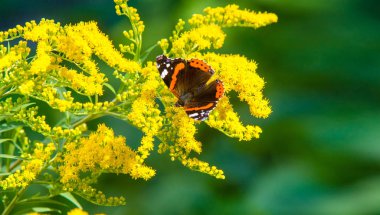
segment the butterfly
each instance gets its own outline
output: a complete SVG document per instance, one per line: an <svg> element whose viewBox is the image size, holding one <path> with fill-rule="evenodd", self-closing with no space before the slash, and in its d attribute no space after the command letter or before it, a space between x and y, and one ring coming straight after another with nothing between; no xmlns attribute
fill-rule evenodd
<svg viewBox="0 0 380 215"><path fill-rule="evenodd" d="M210 78L214 74L214 70L204 61L197 59L186 60L181 58L170 59L164 55L161 55L156 58L157 67L164 82L169 89L178 99L176 106L180 106L184 108L188 116L196 120L203 120L207 119L210 113L216 106L219 100L224 94L224 86L221 80L217 79L209 82Z"/></svg>

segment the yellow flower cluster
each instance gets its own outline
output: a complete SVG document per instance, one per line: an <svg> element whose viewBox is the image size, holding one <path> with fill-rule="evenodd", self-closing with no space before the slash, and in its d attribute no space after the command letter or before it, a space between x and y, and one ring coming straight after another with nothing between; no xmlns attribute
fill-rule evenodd
<svg viewBox="0 0 380 215"><path fill-rule="evenodd" d="M65 31L68 33L78 33L72 39L76 40L81 37L87 44L91 49L93 53L105 62L110 66L124 72L135 72L140 70L140 66L135 62L127 59L122 56L114 47L112 43L105 34L100 31L95 22L90 22L86 23L82 22L74 26L65 26Z"/></svg>
<svg viewBox="0 0 380 215"><path fill-rule="evenodd" d="M74 208L76 209L73 209L66 214L68 215L89 215L89 213L79 208ZM94 214L97 215L106 215L103 213L99 214Z"/></svg>
<svg viewBox="0 0 380 215"><path fill-rule="evenodd" d="M103 123L98 128L97 132L93 133L87 138L82 138L77 141L70 142L65 145L65 151L59 165L60 181L70 187L75 186L82 181L81 174L84 173L100 174L104 172L108 172L128 174L135 178L139 178L148 179L154 175L155 171L150 168L143 165L137 161L135 152L127 146L125 144L125 138L121 136L115 138L113 131L105 126Z"/></svg>
<svg viewBox="0 0 380 215"><path fill-rule="evenodd" d="M74 188L71 184L70 188L67 184L63 189L62 188L63 192L72 192L86 200L94 204L105 206L116 206L125 205L126 203L125 198L121 196L122 197L113 197L115 196L107 197L102 191L101 192L88 184L95 183L98 175L94 174L90 174L91 178L82 178L81 181L76 184Z"/></svg>
<svg viewBox="0 0 380 215"><path fill-rule="evenodd" d="M136 98L132 105L131 111L127 115L128 120L134 125L139 128L144 132L145 136L142 138L141 145L138 149L140 156L140 162L142 162L149 156L150 152L153 148L154 136L156 136L160 130L163 124L163 119L160 115L161 111L158 109L158 105L156 104L155 99L157 96L157 90L161 83L158 79L159 77L155 66L150 62L147 66L142 69L141 74L146 77L146 81L142 84L140 96Z"/></svg>
<svg viewBox="0 0 380 215"><path fill-rule="evenodd" d="M213 53L208 53L204 54L198 53L194 53L190 56L205 60L216 72L213 78L217 78L223 81L226 94L231 91L237 92L240 100L246 102L249 106L252 115L256 117L263 118L268 117L271 112L268 100L264 98L262 91L264 87L264 80L256 74L257 64L254 62L249 60L242 56L236 55L220 55ZM251 125L245 126L240 122L238 114L233 110L232 106L229 102L228 97L225 96L220 100L218 105L212 113L206 123L211 126L221 131L231 137L239 138L239 140L250 140L253 138L259 138L259 136L262 131L260 127Z"/></svg>
<svg viewBox="0 0 380 215"><path fill-rule="evenodd" d="M114 0L115 4L115 8L117 15L123 15L121 14L127 15L131 22L134 33L138 33L140 36L143 32L145 28L143 21L140 20L140 17L138 13L136 8L130 7L127 6L127 0Z"/></svg>
<svg viewBox="0 0 380 215"><path fill-rule="evenodd" d="M31 107L33 108L26 109L22 109L16 114L12 116L13 120L15 121L19 121L23 122L27 125L33 130L42 134L46 136L50 136L51 129L50 125L47 124L45 118L47 117L43 116L37 116L37 107Z"/></svg>
<svg viewBox="0 0 380 215"><path fill-rule="evenodd" d="M41 19L41 21L37 24L35 21L27 22L21 31L21 35L24 39L34 41L32 42L47 41L51 38L55 38L57 34L61 31L61 28L60 23L56 23L52 20Z"/></svg>
<svg viewBox="0 0 380 215"><path fill-rule="evenodd" d="M37 46L36 55L35 59L31 62L31 66L30 71L31 75L43 74L44 73L47 71L48 67L51 63L51 58L49 55L50 51L51 53L52 48L48 43L48 41L40 41Z"/></svg>
<svg viewBox="0 0 380 215"><path fill-rule="evenodd" d="M158 41L158 44L163 51L164 54L166 54L167 50L169 47L169 42L168 40L164 38L165 39L160 39L162 40Z"/></svg>
<svg viewBox="0 0 380 215"><path fill-rule="evenodd" d="M0 43L6 41L10 41L10 40L18 38L20 35L24 30L24 28L22 26L18 25L16 27L3 32L4 31L0 31ZM29 22L28 24L30 24Z"/></svg>
<svg viewBox="0 0 380 215"><path fill-rule="evenodd" d="M218 25L211 24L209 25L204 25L197 28L192 29L189 31L182 33L180 37L172 42L172 52L175 56L186 57L188 53L193 53L191 52L199 51L212 48L217 49L222 47L226 35L224 33Z"/></svg>
<svg viewBox="0 0 380 215"><path fill-rule="evenodd" d="M69 215L89 215L88 212L84 211L83 210L79 208L74 208L76 209L73 209L66 214Z"/></svg>
<svg viewBox="0 0 380 215"><path fill-rule="evenodd" d="M4 79L0 80L0 83L9 84L8 89L12 89L12 86L17 86L18 92L23 95L33 97L45 101L51 106L63 112L68 111L83 114L109 110L114 104L110 102L96 102L95 105L92 101L87 103L75 102L70 91L66 92L58 91L58 87L67 87L84 96L101 96L103 93L103 87L107 80L104 73L101 73L97 67L92 55L96 55L110 66L122 72L134 73L140 70L140 66L137 62L125 59L113 46L111 41L100 31L94 22L90 22L86 23L82 22L76 25L70 25L62 27L57 23L52 20L48 20L42 19L39 23L33 22L27 22L24 27L19 26L13 30L9 30L14 34L4 33L0 34L5 41L15 36L30 41L37 42L36 56L29 63L26 59L30 52L30 48L27 47L26 41L21 41L9 50L3 45L0 46L0 71L4 72ZM66 62L68 62L76 68L70 68Z"/></svg>
<svg viewBox="0 0 380 215"><path fill-rule="evenodd" d="M113 45L107 36L101 32L95 22L83 22L73 25L62 26L52 20L42 19L39 23L32 21L0 33L0 43L16 39L21 40L10 48L0 44L0 114L9 122L19 122L44 136L46 140L60 144L56 151L53 143L46 145L39 143L29 150L30 140L23 133L24 141L16 150L23 151L22 164L0 183L0 187L7 189L26 187L47 167L56 173L50 175L56 193L65 192L73 192L91 202L102 205L118 205L125 204L124 197L109 197L92 186L103 173L127 174L133 178L147 180L155 175L155 170L144 164L153 149L155 140L159 140L158 153L168 152L172 160L177 160L190 169L211 175L219 179L225 179L223 171L195 157L202 152L202 143L195 138L199 122L188 117L182 107L174 107L177 99L166 87L153 62L144 63L151 49L142 55L142 36L145 26L135 8L128 6L128 0L114 0L116 13L129 18L132 28L123 32L128 44L119 46L122 52L132 54L133 60L126 59ZM227 5L226 7L206 8L203 15L195 14L188 20L189 28L185 27L186 22L180 19L169 39L162 39L157 43L168 57L197 58L204 60L216 71L213 77L224 81L225 95L205 122L211 127L215 128L227 135L242 140L249 140L260 137L261 128L255 125L243 125L229 101L228 95L232 91L236 92L240 100L248 104L252 115L258 118L266 118L271 112L269 101L263 97L264 80L256 73L257 64L240 55L222 55L204 52L205 50L218 49L223 46L226 36L222 28L236 26L257 28L277 21L277 15L270 13L256 13L252 11L239 9L237 5ZM125 137L115 135L112 129L100 124L97 131L85 136L86 122L105 115L111 115L127 121L142 131L144 135L138 148L134 150L125 144ZM47 123L45 116L39 115L35 104L31 103L31 99L44 102L53 108L66 113L55 127ZM97 65L99 59L115 70L113 74L121 83L119 90L108 84L108 79ZM109 91L116 95L112 100L106 101L102 94ZM28 46L27 41L31 41L37 45L34 53ZM84 215L88 212L76 209L68 213ZM12 100L14 93L19 97L16 102Z"/></svg>
<svg viewBox="0 0 380 215"><path fill-rule="evenodd" d="M247 102L250 108L251 114L257 117L264 118L268 117L271 112L271 109L269 105L269 101L263 97L262 91L264 87L264 80L256 74L257 65L255 62L251 61L246 58L242 56L236 55L220 55L213 53L207 53L202 55L202 59L206 60L213 68L216 72L215 76L223 80L226 94L227 93L232 90L238 93L238 96L241 101Z"/></svg>
<svg viewBox="0 0 380 215"><path fill-rule="evenodd" d="M186 158L182 158L182 164L193 170L208 174L218 179L225 179L224 173L223 170L217 169L217 167L213 166L209 167L211 166L206 162L198 160L200 159L194 158L190 158L184 157Z"/></svg>
<svg viewBox="0 0 380 215"><path fill-rule="evenodd" d="M224 7L218 7L214 8L208 7L204 9L205 15L198 14L194 14L190 20L189 18L189 24L195 27L213 24L216 24L222 27L230 27L234 26L258 28L272 23L277 22L278 19L276 15L272 13L256 13L252 11L248 10L241 10L238 5L231 4Z"/></svg>
<svg viewBox="0 0 380 215"><path fill-rule="evenodd" d="M167 106L166 111L168 119L171 119L170 123L170 127L166 128L164 135L168 136L167 140L168 139L174 141L174 146L170 148L170 153L171 157L177 157L186 156L192 151L196 152L196 153L200 154L202 150L202 146L201 142L197 141L194 136L196 133L195 121L188 117L182 108L178 107Z"/></svg>
<svg viewBox="0 0 380 215"><path fill-rule="evenodd" d="M251 125L244 126L240 121L238 115L233 109L227 98L222 98L219 102L218 107L210 114L209 118L206 122L209 126L217 129L221 131L230 137L239 138L239 140L243 140L247 141L253 138L259 138L259 136L262 131L260 127Z"/></svg>
<svg viewBox="0 0 380 215"><path fill-rule="evenodd" d="M228 92L233 91L237 92L239 99L245 102L249 105L251 114L256 117L265 118L272 112L268 100L264 98L262 92L264 85L263 79L256 74L257 64L241 56L235 55L220 55L213 53L202 53L201 51L212 48L217 49L222 47L225 39L225 34L222 30L223 27L230 27L234 26L258 28L277 21L277 16L272 13L257 13L247 10L242 10L236 5L227 5L226 7L206 8L204 11L205 15L195 14L188 22L190 25L190 30L182 32L185 28L185 23L181 18L178 22L172 35L169 40L165 39L160 40L158 44L166 55L177 57L181 57L186 59L195 58L201 59L207 62L212 67L215 72L213 79L217 78L223 81L225 89L225 96L220 100L218 105L206 121L208 125L221 131L227 135L242 140L250 140L254 138L258 138L262 131L260 127L253 125L243 125L228 99ZM201 143L194 138L196 131L195 122L188 118L182 109L173 107L176 99L164 86L160 91L160 98L165 107L166 115L165 124L160 135L160 139L162 142L157 150L161 153L169 151L172 160L179 159L185 167L212 175L218 178L224 178L223 171L216 169L216 167L210 167L208 163L200 161L196 158L188 158L191 151L201 153ZM169 46L172 48L168 51Z"/></svg>
<svg viewBox="0 0 380 215"><path fill-rule="evenodd" d="M140 63L143 61L140 57L140 55L142 47L142 34L145 30L145 26L142 20L141 20L136 8L127 6L127 1L129 0L114 0L116 13L118 16L124 15L128 18L131 24L132 28L131 30L123 32L124 36L131 42L129 45L124 45L120 44L119 46L121 51L129 53L133 55L134 56L134 60Z"/></svg>
<svg viewBox="0 0 380 215"><path fill-rule="evenodd" d="M228 5L225 7L219 7L213 8L209 7L204 10L205 15L198 14L194 14L188 21L191 27L191 29L182 33L181 32L184 28L185 23L181 18L173 31L173 36L169 39L172 43L171 51L168 53L177 57L182 57L187 58L189 54L212 48L216 49L221 48L224 42L225 35L221 28L224 27L230 27L234 26L258 28L278 21L278 19L276 15L272 13L258 13L248 10L242 10L236 5ZM168 46L167 40L163 39L158 43L166 55Z"/></svg>
<svg viewBox="0 0 380 215"><path fill-rule="evenodd" d="M53 143L50 143L45 146L41 143L36 143L35 148L32 155L28 156L23 162L20 169L16 171L3 180L0 181L0 185L4 190L14 188L25 187L29 185L38 175L45 167L46 163L50 160L52 154L56 149Z"/></svg>
<svg viewBox="0 0 380 215"><path fill-rule="evenodd" d="M4 45L0 45L0 71L11 68L12 67L17 67L17 66L22 63L19 61L25 60L26 56L30 53L30 49L25 41L20 41L18 44L12 47L8 51L7 49ZM5 80L0 80L0 84L3 81L10 82L9 77L5 76Z"/></svg>
<svg viewBox="0 0 380 215"><path fill-rule="evenodd" d="M159 91L161 97L161 101L164 102L166 115L164 121L165 124L158 135L161 141L160 145L158 147L158 152L161 153L168 151L172 161L178 160L185 166L193 170L208 174L219 179L224 179L225 177L223 171L218 169L214 166L210 167L208 163L195 158L190 157L191 152L201 153L203 144L195 139L196 129L194 120L188 117L181 107L174 107L174 103L176 102L176 98L172 95L166 87L161 87Z"/></svg>

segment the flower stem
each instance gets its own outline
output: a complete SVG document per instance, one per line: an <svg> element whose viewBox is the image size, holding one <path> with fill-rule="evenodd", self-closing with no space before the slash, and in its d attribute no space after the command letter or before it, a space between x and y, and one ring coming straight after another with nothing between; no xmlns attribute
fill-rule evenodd
<svg viewBox="0 0 380 215"><path fill-rule="evenodd" d="M24 193L26 191L27 187L22 187L16 194L10 203L5 209L2 213L2 215L7 215L11 213L14 207L19 199Z"/></svg>

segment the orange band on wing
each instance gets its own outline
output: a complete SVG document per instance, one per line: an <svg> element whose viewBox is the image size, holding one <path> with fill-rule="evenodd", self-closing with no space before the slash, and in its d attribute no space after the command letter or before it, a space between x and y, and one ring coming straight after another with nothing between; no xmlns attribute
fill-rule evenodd
<svg viewBox="0 0 380 215"><path fill-rule="evenodd" d="M208 103L207 105L199 107L190 108L186 108L185 111L194 111L208 109L214 105L214 103Z"/></svg>
<svg viewBox="0 0 380 215"><path fill-rule="evenodd" d="M215 97L218 98L222 97L224 93L224 87L222 83L220 82L218 83L217 83L216 87L217 91Z"/></svg>
<svg viewBox="0 0 380 215"><path fill-rule="evenodd" d="M196 59L192 59L189 63L190 63L190 66L195 68L199 69L204 72L209 72L210 68L210 66L209 66L204 62L200 60Z"/></svg>
<svg viewBox="0 0 380 215"><path fill-rule="evenodd" d="M173 72L172 78L169 89L172 90L173 90L177 81L177 76L180 70L184 69L185 68L185 64L184 63L180 63L175 66L174 74Z"/></svg>

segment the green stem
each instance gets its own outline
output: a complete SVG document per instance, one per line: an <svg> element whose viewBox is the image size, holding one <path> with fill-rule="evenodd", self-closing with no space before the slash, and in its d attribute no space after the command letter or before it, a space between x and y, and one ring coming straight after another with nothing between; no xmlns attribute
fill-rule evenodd
<svg viewBox="0 0 380 215"><path fill-rule="evenodd" d="M16 194L10 203L5 209L2 214L3 215L7 215L11 213L16 204L19 199L24 193L26 191L27 187L22 187Z"/></svg>
<svg viewBox="0 0 380 215"><path fill-rule="evenodd" d="M16 36L3 40L3 42L8 42L21 37L23 35L19 35L17 36Z"/></svg>
<svg viewBox="0 0 380 215"><path fill-rule="evenodd" d="M134 57L134 61L139 62L140 60L140 55L142 44L142 37L140 33L139 35L138 29L136 27L135 23L132 22L128 6L127 5L127 9L125 14L129 19L131 23L132 28L134 35L135 38L134 38L136 46L136 49Z"/></svg>
<svg viewBox="0 0 380 215"><path fill-rule="evenodd" d="M99 113L95 114L90 114L80 120L79 120L73 124L72 125L73 129L74 128L88 121L101 117L105 115L105 113Z"/></svg>

